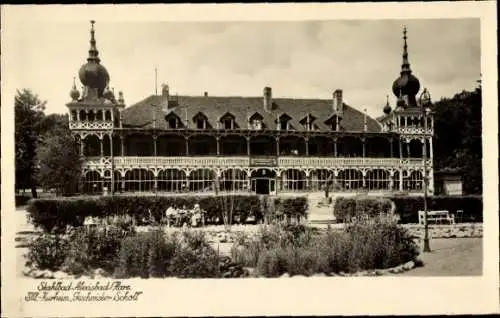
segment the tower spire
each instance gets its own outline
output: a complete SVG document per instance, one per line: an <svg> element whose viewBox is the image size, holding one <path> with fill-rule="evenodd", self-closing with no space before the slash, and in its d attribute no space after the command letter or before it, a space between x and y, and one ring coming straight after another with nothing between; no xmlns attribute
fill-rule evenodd
<svg viewBox="0 0 500 318"><path fill-rule="evenodd" d="M91 62L92 61L98 63L100 62L100 58L98 56L99 53L96 46L95 34L95 30L94 27L95 21L93 20L90 21L91 25L91 28L90 33L91 37L90 38L90 43L89 56L87 60L87 61Z"/></svg>
<svg viewBox="0 0 500 318"><path fill-rule="evenodd" d="M403 31L403 38L404 42L402 60L402 65L401 74L411 74L410 64L408 58L408 54L407 35L407 30L406 26L404 26Z"/></svg>

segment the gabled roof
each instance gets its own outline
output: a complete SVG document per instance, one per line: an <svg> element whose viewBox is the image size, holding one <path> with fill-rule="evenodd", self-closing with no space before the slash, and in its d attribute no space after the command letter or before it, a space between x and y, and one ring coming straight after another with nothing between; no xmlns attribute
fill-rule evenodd
<svg viewBox="0 0 500 318"><path fill-rule="evenodd" d="M319 130L331 130L324 122L332 115L331 99L307 99L273 98L274 109L268 112L264 109L262 97L228 97L206 96L176 96L176 107L169 108L169 113L175 113L183 121L192 117L199 112L206 115L209 123L214 127L217 121L228 112L234 115L236 124L246 130L248 118L256 113L260 114L263 118L263 124L268 128L275 128L277 115L285 113L291 117L290 125L299 130L304 130L304 126L299 124L299 121L309 114L316 117L315 123ZM157 111L157 129L168 129L167 123L161 119L165 118L165 114L161 107L155 107L151 105L160 105L166 103L166 96L151 95L143 100L123 110L123 127L143 127L152 128L153 118L153 111ZM344 104L344 110L340 128L345 131L363 131L364 123L364 114L348 105ZM375 120L368 116L367 121L368 132L381 132L381 125ZM169 101L169 105L174 104Z"/></svg>

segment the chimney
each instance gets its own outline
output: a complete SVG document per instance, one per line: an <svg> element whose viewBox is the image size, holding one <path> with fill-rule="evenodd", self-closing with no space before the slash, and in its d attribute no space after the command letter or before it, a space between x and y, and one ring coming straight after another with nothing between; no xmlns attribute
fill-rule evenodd
<svg viewBox="0 0 500 318"><path fill-rule="evenodd" d="M342 90L338 89L333 92L333 111L337 113L342 114L343 112L343 94Z"/></svg>
<svg viewBox="0 0 500 318"><path fill-rule="evenodd" d="M272 91L271 87L264 87L263 98L263 104L265 111L271 111L272 109Z"/></svg>
<svg viewBox="0 0 500 318"><path fill-rule="evenodd" d="M163 111L166 112L168 111L169 105L169 87L168 85L163 83L162 86L162 104L161 106Z"/></svg>

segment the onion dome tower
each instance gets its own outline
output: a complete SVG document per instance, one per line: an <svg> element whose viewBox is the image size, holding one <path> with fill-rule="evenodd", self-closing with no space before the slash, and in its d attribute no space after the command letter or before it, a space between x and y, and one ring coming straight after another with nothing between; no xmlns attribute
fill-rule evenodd
<svg viewBox="0 0 500 318"><path fill-rule="evenodd" d="M80 95L80 93L76 87L75 78L73 78L73 84L72 88L70 92L70 96L73 101L77 101L79 99Z"/></svg>
<svg viewBox="0 0 500 318"><path fill-rule="evenodd" d="M391 113L392 109L389 103L389 97L387 94L387 99L386 104L383 109L384 114L389 115Z"/></svg>
<svg viewBox="0 0 500 318"><path fill-rule="evenodd" d="M79 71L79 78L81 82L85 87L86 93L84 96L90 99L99 98L103 97L103 93L109 82L110 78L109 74L105 67L100 64L99 52L96 47L95 32L94 27L95 21L91 20L90 43L90 48L88 52L89 54L86 64L82 65Z"/></svg>
<svg viewBox="0 0 500 318"><path fill-rule="evenodd" d="M418 79L412 73L409 62L408 57L407 34L407 30L404 26L403 35L404 44L403 49L403 58L400 75L394 82L392 88L393 93L398 99L397 105L404 108L417 106L416 97L420 88L420 83Z"/></svg>

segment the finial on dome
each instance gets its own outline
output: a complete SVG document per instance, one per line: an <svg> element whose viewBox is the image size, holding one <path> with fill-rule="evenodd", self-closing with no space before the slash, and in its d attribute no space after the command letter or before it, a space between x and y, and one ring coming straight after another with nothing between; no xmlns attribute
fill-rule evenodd
<svg viewBox="0 0 500 318"><path fill-rule="evenodd" d="M386 99L386 104L383 109L383 112L387 115L391 113L392 109L389 103L389 95L387 95L386 97L387 101Z"/></svg>
<svg viewBox="0 0 500 318"><path fill-rule="evenodd" d="M80 93L76 87L75 77L73 77L73 84L72 88L70 92L70 96L74 102L75 101L78 100L79 96L80 98Z"/></svg>
<svg viewBox="0 0 500 318"><path fill-rule="evenodd" d="M91 23L91 27L90 34L91 34L90 43L89 56L87 60L90 62L91 61L98 63L100 62L100 58L98 56L99 53L96 46L95 34L94 23L95 25L95 20L91 20L90 23Z"/></svg>
<svg viewBox="0 0 500 318"><path fill-rule="evenodd" d="M403 57L402 65L401 74L411 74L410 63L409 65L408 55L408 51L407 38L408 40L407 34L407 30L406 26L404 26L403 31L403 41L404 39L403 53L402 57Z"/></svg>

